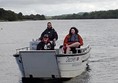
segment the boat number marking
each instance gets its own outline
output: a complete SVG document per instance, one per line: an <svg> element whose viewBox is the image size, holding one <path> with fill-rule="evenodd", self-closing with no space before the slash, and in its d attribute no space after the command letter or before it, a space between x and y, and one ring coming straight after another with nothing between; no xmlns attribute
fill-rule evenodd
<svg viewBox="0 0 118 83"><path fill-rule="evenodd" d="M74 62L79 60L79 57L67 57L66 62Z"/></svg>

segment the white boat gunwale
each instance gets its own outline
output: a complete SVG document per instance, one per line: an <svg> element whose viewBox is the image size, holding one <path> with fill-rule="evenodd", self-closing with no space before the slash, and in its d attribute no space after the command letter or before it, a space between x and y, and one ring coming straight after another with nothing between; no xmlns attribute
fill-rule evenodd
<svg viewBox="0 0 118 83"><path fill-rule="evenodd" d="M56 50L26 50L24 51L19 51L20 54L20 52L25 53L37 53L35 52L39 53L37 52L42 53L47 53L56 52Z"/></svg>
<svg viewBox="0 0 118 83"><path fill-rule="evenodd" d="M83 48L77 48L77 50L86 50L88 51L78 53L68 54L58 54L55 56L59 57L72 56L81 56L86 54L90 52L91 49L89 45L87 47ZM88 49L87 50L87 48L88 48Z"/></svg>
<svg viewBox="0 0 118 83"><path fill-rule="evenodd" d="M73 54L58 54L55 56L59 57L72 56L81 56L86 54L91 50L88 51L83 53L79 53L75 54L77 53Z"/></svg>

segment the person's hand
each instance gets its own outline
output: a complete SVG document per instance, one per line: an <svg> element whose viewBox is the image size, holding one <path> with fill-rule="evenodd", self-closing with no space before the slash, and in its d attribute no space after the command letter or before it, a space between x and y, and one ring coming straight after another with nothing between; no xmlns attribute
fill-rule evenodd
<svg viewBox="0 0 118 83"><path fill-rule="evenodd" d="M69 45L67 44L66 43L66 47L69 48Z"/></svg>
<svg viewBox="0 0 118 83"><path fill-rule="evenodd" d="M69 45L67 43L66 45L66 49L67 47L66 51L67 53L71 50Z"/></svg>
<svg viewBox="0 0 118 83"><path fill-rule="evenodd" d="M56 40L54 37L53 41L55 42Z"/></svg>

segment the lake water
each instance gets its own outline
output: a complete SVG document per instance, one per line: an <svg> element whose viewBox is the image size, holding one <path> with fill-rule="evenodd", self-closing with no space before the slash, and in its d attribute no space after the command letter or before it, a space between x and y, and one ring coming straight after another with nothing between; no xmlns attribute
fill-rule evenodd
<svg viewBox="0 0 118 83"><path fill-rule="evenodd" d="M79 33L83 38L85 45L88 44L90 44L91 48L91 56L89 60L90 69L92 69L90 71L85 73L82 75L72 79L64 83L118 83L118 20L116 19L101 19L99 20L54 20L34 21L30 21L10 22L0 22L0 83L21 83L21 75L14 57L13 56L14 53L16 53L16 49L29 46L29 42L33 39L35 39L39 38L41 33L46 27L47 22L50 21L52 22L53 26L58 33L59 35L59 39L58 39L56 48L58 48L62 43L65 36L67 35L70 28L70 27L74 26L78 28L79 29Z"/></svg>

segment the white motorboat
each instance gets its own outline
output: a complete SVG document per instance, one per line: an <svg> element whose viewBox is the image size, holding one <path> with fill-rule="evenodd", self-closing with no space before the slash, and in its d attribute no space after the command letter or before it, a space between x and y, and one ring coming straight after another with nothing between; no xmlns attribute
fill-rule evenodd
<svg viewBox="0 0 118 83"><path fill-rule="evenodd" d="M72 78L77 76L81 74L86 70L88 64L88 60L90 56L90 49L91 49L89 45L88 45L85 47L84 47L79 48L75 49L80 51L76 53L73 54L71 51L69 54L66 54L62 53L61 49L49 50L35 50L35 49L37 42L35 41L31 42L30 43L30 49L28 48L24 50L23 49L18 51L17 52L14 56L15 57L18 64L20 70L24 78L40 78L45 79L62 78Z"/></svg>

